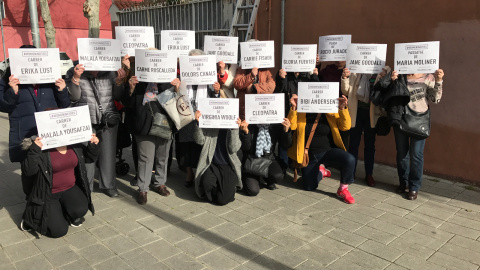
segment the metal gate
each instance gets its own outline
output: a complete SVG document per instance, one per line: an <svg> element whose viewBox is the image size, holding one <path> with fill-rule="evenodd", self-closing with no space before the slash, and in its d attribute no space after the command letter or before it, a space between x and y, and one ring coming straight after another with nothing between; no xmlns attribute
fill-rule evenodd
<svg viewBox="0 0 480 270"><path fill-rule="evenodd" d="M161 30L192 30L196 32L196 48L203 49L204 39L204 35L212 35L227 36L230 29L235 6L236 0L194 0L187 3L178 4L174 5L149 7L136 7L117 12L120 26L153 26L155 33L155 46L160 49L160 34ZM243 14L245 23L248 23L249 18L249 14ZM239 35L239 41L242 41L242 35Z"/></svg>

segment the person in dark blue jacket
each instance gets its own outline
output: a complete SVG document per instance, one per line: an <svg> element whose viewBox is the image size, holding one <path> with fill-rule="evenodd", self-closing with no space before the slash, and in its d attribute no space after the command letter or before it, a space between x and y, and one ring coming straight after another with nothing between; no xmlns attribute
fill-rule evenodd
<svg viewBox="0 0 480 270"><path fill-rule="evenodd" d="M34 113L43 111L48 108L65 108L70 106L70 100L65 81L61 78L57 79L55 83L41 84L31 85L33 84L22 84L13 74L0 80L0 105L1 111L9 114L10 131L9 132L9 155L11 162L21 162L25 157L26 153L21 150L21 143L24 138L28 138L38 133L35 120ZM25 195L30 192L24 188ZM24 177L22 174L22 184L24 181Z"/></svg>

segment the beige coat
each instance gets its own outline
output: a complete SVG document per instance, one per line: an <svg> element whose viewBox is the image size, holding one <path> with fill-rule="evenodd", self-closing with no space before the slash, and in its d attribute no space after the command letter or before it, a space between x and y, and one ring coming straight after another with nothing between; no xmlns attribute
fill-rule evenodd
<svg viewBox="0 0 480 270"><path fill-rule="evenodd" d="M348 108L352 123L351 122L351 127L354 128L356 124L356 117L358 106L358 100L356 94L359 86L361 74L351 73L350 77L346 79L341 78L341 89L342 93L348 97ZM379 118L383 113L380 107L374 105L374 104L370 103L370 119L371 127L374 128ZM391 69L386 65L387 73ZM379 78L377 77L376 83Z"/></svg>

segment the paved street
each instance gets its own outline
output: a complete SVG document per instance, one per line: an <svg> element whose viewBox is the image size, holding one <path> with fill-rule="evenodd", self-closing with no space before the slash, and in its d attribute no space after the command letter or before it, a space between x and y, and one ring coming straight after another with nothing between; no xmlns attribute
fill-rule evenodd
<svg viewBox="0 0 480 270"><path fill-rule="evenodd" d="M287 176L274 192L263 188L257 197L248 197L238 192L234 202L222 207L199 201L192 188L188 189L183 186L184 173L178 170L174 161L167 185L173 195L165 198L153 192L148 192L148 204L140 207L135 201L136 189L128 184L133 177L133 166L129 148L123 153L131 167L130 174L118 179L119 198L110 198L96 190L92 195L96 212L95 217L88 213L82 227L69 229L68 235L59 239L52 239L22 231L18 228L25 205L21 184L19 165L10 163L8 156L8 116L0 113L0 269L240 269L445 269L480 269L480 193L478 188L433 177L425 176L417 201L409 201L394 192L397 177L395 168L377 165L375 169L376 187L367 187L361 178L349 188L357 202L350 206L336 198L335 193L338 186L339 173L334 171L332 177L322 181L318 190L312 192L302 191L300 183L293 183L291 175ZM363 163L359 162L357 175L363 175Z"/></svg>

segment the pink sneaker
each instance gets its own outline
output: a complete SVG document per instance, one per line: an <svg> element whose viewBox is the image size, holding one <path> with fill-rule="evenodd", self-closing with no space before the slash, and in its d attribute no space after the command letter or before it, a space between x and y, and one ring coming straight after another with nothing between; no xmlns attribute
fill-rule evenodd
<svg viewBox="0 0 480 270"><path fill-rule="evenodd" d="M323 176L323 178L328 177L332 176L331 175L331 171L327 169L326 169L324 164L320 164L319 169L320 173L321 172Z"/></svg>
<svg viewBox="0 0 480 270"><path fill-rule="evenodd" d="M344 200L347 204L351 204L355 203L355 199L353 198L348 190L348 189L345 188L345 189L337 191L337 196L344 199Z"/></svg>

